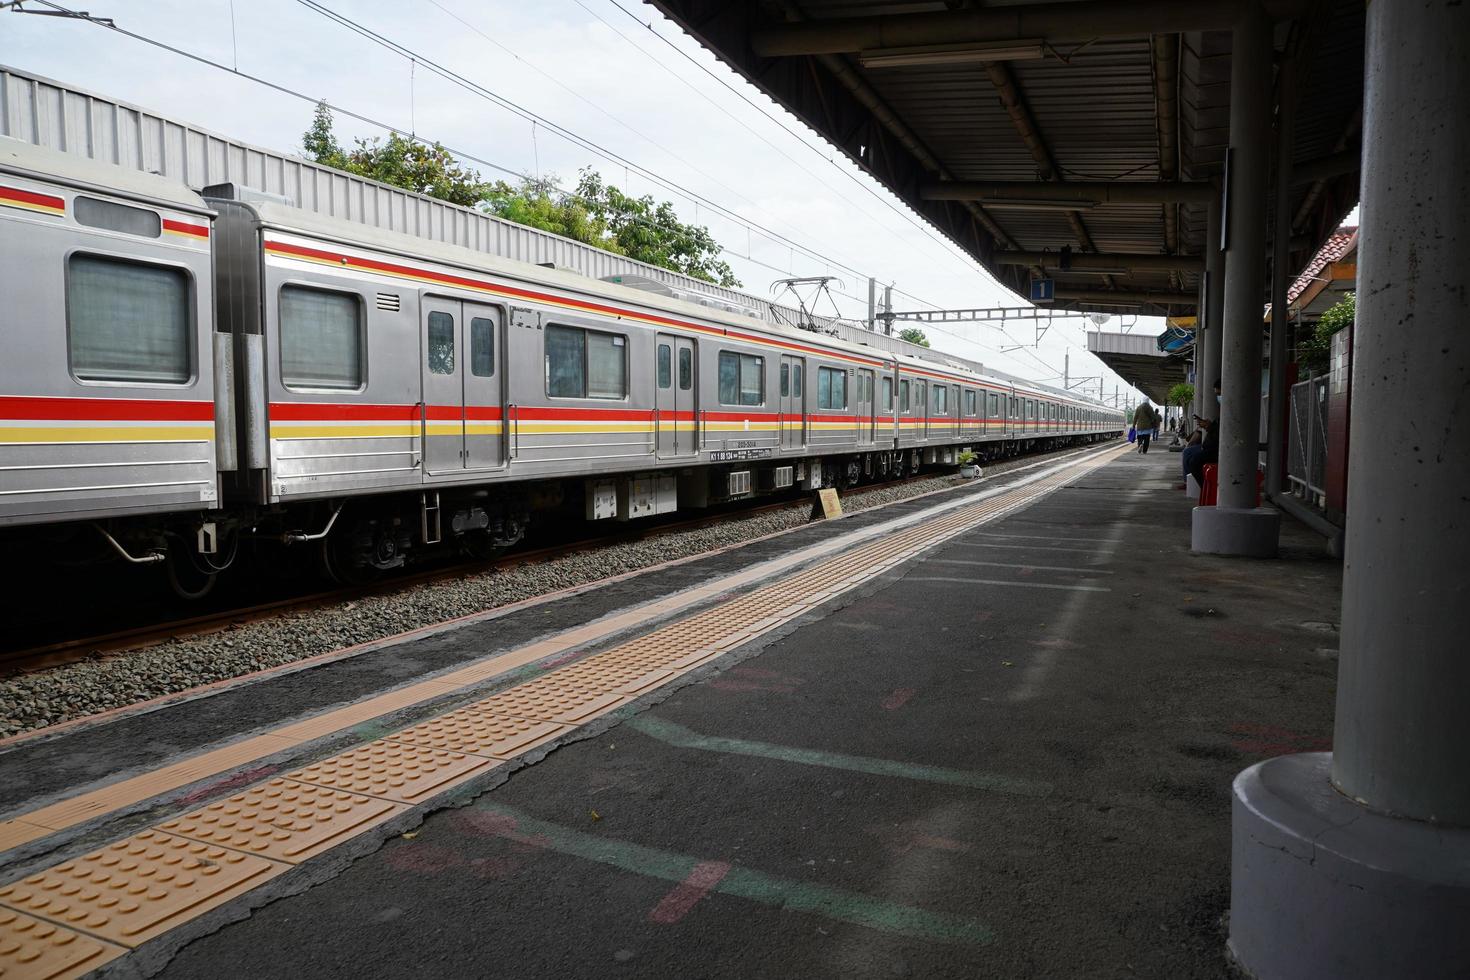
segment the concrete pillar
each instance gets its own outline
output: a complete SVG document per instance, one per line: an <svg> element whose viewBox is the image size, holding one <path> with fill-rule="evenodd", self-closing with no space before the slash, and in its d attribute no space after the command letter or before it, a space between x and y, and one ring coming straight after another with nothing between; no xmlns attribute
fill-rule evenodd
<svg viewBox="0 0 1470 980"><path fill-rule="evenodd" d="M1266 761L1243 772L1235 784L1230 950L1248 974L1264 980L1291 977L1470 977L1470 713L1465 702L1470 686L1470 576L1465 567L1470 548L1470 457L1462 443L1470 424L1470 333L1463 298L1470 257L1470 114L1470 6L1454 0L1368 4L1362 205L1349 487L1355 510L1348 522L1334 753L1291 756Z"/></svg>
<svg viewBox="0 0 1470 980"><path fill-rule="evenodd" d="M1292 212L1290 198L1297 77L1296 59L1288 59L1282 66L1277 122L1275 200L1271 295L1271 324L1268 391L1267 462L1265 489L1267 495L1274 498L1283 492L1286 480L1285 472L1286 406L1288 398L1287 375L1287 337L1289 326L1287 294L1292 272L1289 263Z"/></svg>
<svg viewBox="0 0 1470 980"><path fill-rule="evenodd" d="M1264 205L1273 150L1271 138L1273 27L1260 3L1247 2L1233 31L1229 167L1226 223L1227 241L1220 374L1223 398L1219 418L1218 506L1194 508L1192 550L1204 553L1269 557L1276 554L1280 517L1275 509L1256 507L1266 226Z"/></svg>
<svg viewBox="0 0 1470 980"><path fill-rule="evenodd" d="M1207 209L1206 278L1205 332L1197 391L1199 408L1197 414L1205 418L1217 419L1220 407L1214 401L1213 384L1219 376L1223 333L1223 302L1226 273L1225 254L1220 247L1222 212L1218 196Z"/></svg>

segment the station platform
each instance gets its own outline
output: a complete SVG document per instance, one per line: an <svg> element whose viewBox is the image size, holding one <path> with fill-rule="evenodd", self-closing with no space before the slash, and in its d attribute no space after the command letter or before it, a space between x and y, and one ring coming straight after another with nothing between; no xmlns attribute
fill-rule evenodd
<svg viewBox="0 0 1470 980"><path fill-rule="evenodd" d="M853 515L316 662L0 746L7 797L0 819L0 966L21 976L320 977L812 976L1228 977L1221 918L1229 904L1231 779L1262 757L1330 747L1340 569L1310 532L1286 521L1279 561L1224 559L1190 554L1190 502L1176 490L1179 455L1106 446L876 511Z"/></svg>

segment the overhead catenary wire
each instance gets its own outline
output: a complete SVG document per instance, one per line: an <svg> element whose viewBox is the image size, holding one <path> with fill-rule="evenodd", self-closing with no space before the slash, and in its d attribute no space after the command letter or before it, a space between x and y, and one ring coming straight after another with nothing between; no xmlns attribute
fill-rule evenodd
<svg viewBox="0 0 1470 980"><path fill-rule="evenodd" d="M326 101L284 85L146 35L125 29L102 19L82 18L114 32L189 60L236 76L284 95L314 104ZM800 251L805 257L862 275L859 271L796 243L699 196L693 195L716 211L727 215L750 232L754 228L764 237L784 243L794 251ZM431 142L374 117L340 106L332 106L339 113L373 127L427 144ZM500 173L525 180L527 176L518 170L452 147L445 147L449 152ZM758 260L751 254L744 255L722 247L721 252L773 270L793 274L793 270L780 268ZM423 64L438 75L440 66L434 65L412 52L403 55L414 65ZM940 329L940 332L983 349L987 347L973 338ZM79 13L50 0L38 0L46 6L76 17ZM848 300L865 307L866 299L844 292L834 291ZM1027 349L1027 354L1050 373L1056 370ZM574 193L553 185L554 189L574 199L580 197ZM540 117L530 113L529 120L534 124L541 123ZM312 0L297 0L305 6L318 7ZM640 170L637 166L618 156L617 161Z"/></svg>
<svg viewBox="0 0 1470 980"><path fill-rule="evenodd" d="M276 92L314 105L323 103L335 112L374 128L426 145L438 145L457 157L506 176L526 181L534 180L530 175L462 149L431 141L393 124L290 87L143 34L119 27L113 23L91 18L81 18L92 24L195 62L233 75ZM794 270L772 265L720 245L720 253L749 261L768 269L788 275L795 275ZM842 268L846 267L799 245L781 239L782 244L810 259ZM583 196L547 180L536 180L540 185L574 200L587 201ZM761 226L736 217L738 223L772 240L780 238ZM29 0L71 15L80 14L52 0ZM634 222L655 226L652 222L634 216ZM865 302L858 297L843 294L855 302Z"/></svg>
<svg viewBox="0 0 1470 980"><path fill-rule="evenodd" d="M824 159L846 178L892 211L936 244L949 257L957 259L970 271L978 271L996 285L1000 285L986 268L952 243L939 236L867 183L839 164L819 146L810 142L772 113L695 59L669 39L616 0L608 0L612 5L705 74L774 124L803 146ZM689 88L801 169L832 190L832 187L765 136L695 87L661 60L651 56L639 45L580 0L574 0L577 4L628 42L666 72ZM877 224L877 220L861 208L856 210Z"/></svg>
<svg viewBox="0 0 1470 980"><path fill-rule="evenodd" d="M715 201L688 189L591 140L580 135L413 50L314 0L295 0L298 4L391 51L406 59L414 60L428 70L457 86L606 160L629 168L642 177L675 194L701 203L737 224L747 224L758 230L766 237L800 251L819 261L845 269L858 275L862 273L780 233L743 217Z"/></svg>

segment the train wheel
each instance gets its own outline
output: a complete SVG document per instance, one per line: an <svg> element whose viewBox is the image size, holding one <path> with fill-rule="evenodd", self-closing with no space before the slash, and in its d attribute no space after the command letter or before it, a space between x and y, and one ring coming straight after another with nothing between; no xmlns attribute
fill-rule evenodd
<svg viewBox="0 0 1470 980"><path fill-rule="evenodd" d="M187 601L198 601L212 592L218 580L218 574L199 570L187 551L187 545L170 535L166 552L165 569L169 585L174 594Z"/></svg>
<svg viewBox="0 0 1470 980"><path fill-rule="evenodd" d="M361 563L353 553L351 537L345 534L332 534L319 543L319 564L324 575L332 582L347 587L367 585L377 580L381 574L378 569L369 564Z"/></svg>
<svg viewBox="0 0 1470 980"><path fill-rule="evenodd" d="M466 556L476 561L491 561L508 551L508 546L497 543L490 533L486 531L476 531L464 534L460 541L460 548Z"/></svg>

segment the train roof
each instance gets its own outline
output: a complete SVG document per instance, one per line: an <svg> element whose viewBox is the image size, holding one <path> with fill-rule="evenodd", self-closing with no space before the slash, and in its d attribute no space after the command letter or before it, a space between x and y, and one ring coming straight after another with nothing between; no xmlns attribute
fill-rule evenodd
<svg viewBox="0 0 1470 980"><path fill-rule="evenodd" d="M284 231L484 271L530 284L556 288L650 308L663 312L822 346L887 363L901 363L919 371L938 372L1008 384L1033 394L1096 407L1105 407L1066 391L1048 391L1046 386L988 370L978 371L960 361L950 363L883 349L812 331L805 331L725 309L713 308L648 291L588 277L577 273L502 257L480 250L328 216L295 207L271 196L235 190L231 199L250 208L264 225Z"/></svg>
<svg viewBox="0 0 1470 980"><path fill-rule="evenodd" d="M265 225L282 230L488 272L508 278L642 306L685 317L822 344L847 353L887 361L906 356L819 333L797 329L717 307L711 307L559 269L502 257L483 251L326 216L263 197L256 198L246 195L235 201L251 208Z"/></svg>
<svg viewBox="0 0 1470 980"><path fill-rule="evenodd" d="M212 213L204 198L184 184L173 179L42 147L12 138L0 136L0 169L107 194L204 214Z"/></svg>

